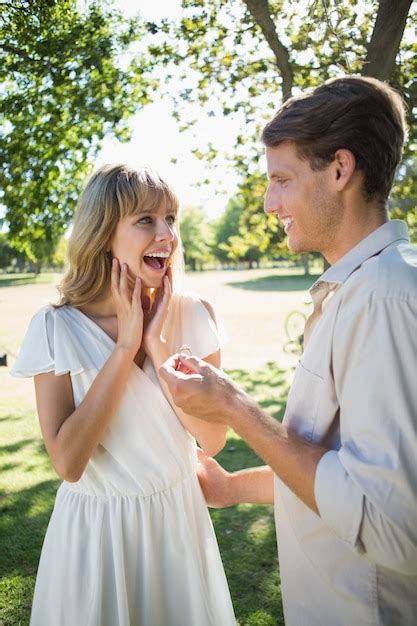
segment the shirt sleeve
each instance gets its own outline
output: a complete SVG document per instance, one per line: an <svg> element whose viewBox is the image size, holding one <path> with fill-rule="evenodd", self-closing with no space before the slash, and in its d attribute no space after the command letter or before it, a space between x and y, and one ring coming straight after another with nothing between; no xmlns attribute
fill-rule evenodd
<svg viewBox="0 0 417 626"><path fill-rule="evenodd" d="M333 365L335 382L340 408L341 448L324 454L318 465L315 480L315 497L322 520L344 541L357 551L376 563L407 575L417 575L417 381L416 372L417 348L416 301L372 296L369 302L340 318L335 326L334 355Z"/></svg>

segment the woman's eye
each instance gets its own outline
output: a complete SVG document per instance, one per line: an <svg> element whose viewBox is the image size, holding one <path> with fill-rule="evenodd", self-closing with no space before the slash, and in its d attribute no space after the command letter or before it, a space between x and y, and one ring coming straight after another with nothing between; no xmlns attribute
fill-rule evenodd
<svg viewBox="0 0 417 626"><path fill-rule="evenodd" d="M174 215L168 215L166 218L167 223L171 225L175 223L176 221L176 216Z"/></svg>
<svg viewBox="0 0 417 626"><path fill-rule="evenodd" d="M148 216L143 216L138 219L136 223L139 224L148 224L152 223L152 218Z"/></svg>

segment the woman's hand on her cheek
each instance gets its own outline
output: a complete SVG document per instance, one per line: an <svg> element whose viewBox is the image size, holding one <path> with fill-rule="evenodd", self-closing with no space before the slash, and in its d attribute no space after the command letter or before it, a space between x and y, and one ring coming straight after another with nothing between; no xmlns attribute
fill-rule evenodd
<svg viewBox="0 0 417 626"><path fill-rule="evenodd" d="M129 285L128 270L127 266L124 262L121 267L117 259L113 259L112 265L111 282L111 290L116 306L118 325L118 334L117 345L127 350L132 353L133 359L142 344L143 326L143 312L141 300L141 282L140 278L136 278L133 291Z"/></svg>

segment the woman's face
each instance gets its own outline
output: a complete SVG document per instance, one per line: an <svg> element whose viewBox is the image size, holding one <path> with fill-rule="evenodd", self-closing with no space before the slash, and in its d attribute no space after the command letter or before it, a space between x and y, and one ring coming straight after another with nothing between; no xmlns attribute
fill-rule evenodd
<svg viewBox="0 0 417 626"><path fill-rule="evenodd" d="M125 217L120 220L110 241L110 249L113 257L117 258L120 264L127 263L129 275L133 278L140 277L143 287L154 288L159 287L170 263L173 254L178 244L178 234L176 226L176 211L163 207L149 213L143 212Z"/></svg>

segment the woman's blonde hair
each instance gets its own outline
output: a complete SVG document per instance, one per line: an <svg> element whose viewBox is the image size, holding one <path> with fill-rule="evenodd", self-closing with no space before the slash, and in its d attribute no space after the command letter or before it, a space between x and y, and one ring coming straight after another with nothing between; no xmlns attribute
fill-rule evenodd
<svg viewBox="0 0 417 626"><path fill-rule="evenodd" d="M95 172L87 184L80 198L74 219L72 232L68 244L68 268L59 287L61 297L58 306L68 305L80 307L98 298L104 293L110 282L112 256L109 250L111 238L119 221L126 216L138 213L151 213L163 206L169 211L178 212L178 201L176 196L166 183L152 170L145 168L137 170L125 165L104 165ZM180 242L173 258L173 272L178 273L182 260L182 252Z"/></svg>

